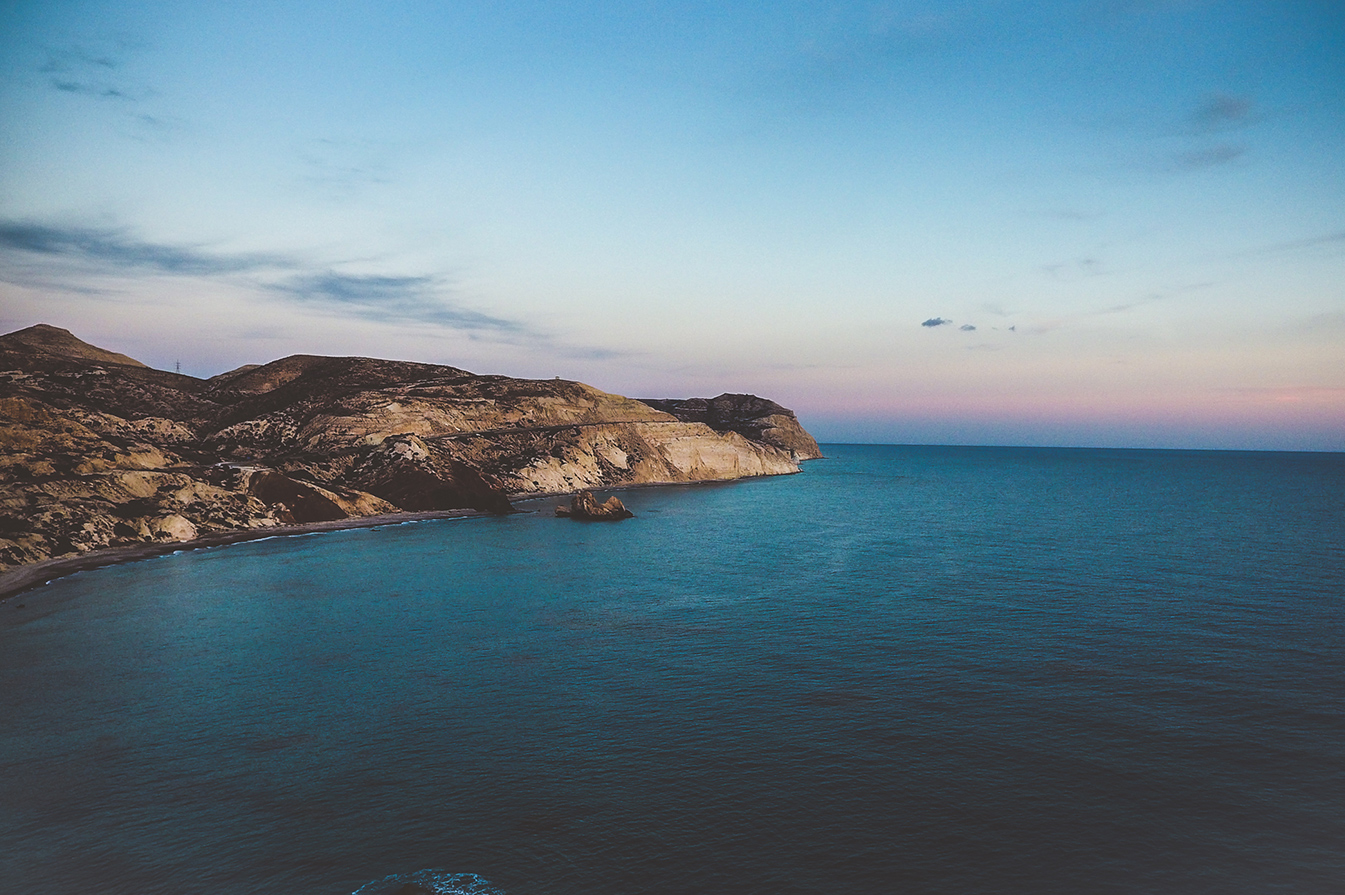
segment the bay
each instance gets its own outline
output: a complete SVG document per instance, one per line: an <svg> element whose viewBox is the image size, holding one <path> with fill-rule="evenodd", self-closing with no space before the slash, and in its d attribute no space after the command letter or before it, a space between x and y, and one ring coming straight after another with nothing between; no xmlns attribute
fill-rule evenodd
<svg viewBox="0 0 1345 895"><path fill-rule="evenodd" d="M412 878L442 891L525 893L771 893L1330 892L1345 884L1345 455L831 445L798 476L621 493L636 518L612 525L554 519L547 500L514 517L439 521L253 542L77 574L0 605L0 890L30 893L337 893L391 891Z"/></svg>

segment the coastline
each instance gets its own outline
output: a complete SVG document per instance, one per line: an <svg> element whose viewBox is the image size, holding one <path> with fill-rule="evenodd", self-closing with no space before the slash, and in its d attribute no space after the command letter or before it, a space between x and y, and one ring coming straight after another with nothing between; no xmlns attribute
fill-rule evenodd
<svg viewBox="0 0 1345 895"><path fill-rule="evenodd" d="M78 572L128 563L182 551L204 549L249 541L330 531L346 530L446 518L486 517L493 514L473 509L442 510L393 513L318 522L213 532L191 540L138 543L106 548L77 555L57 557L13 568L0 572L0 604L27 591ZM743 476L733 479L686 482L655 482L633 483L590 489L596 492L613 492L675 486L725 485L758 478L772 478L776 476ZM571 496L578 491L540 493L519 493L507 495L511 501L525 502L549 500ZM538 510L526 509L515 512L530 513Z"/></svg>
<svg viewBox="0 0 1345 895"><path fill-rule="evenodd" d="M600 493L618 493L645 489L729 485L750 481L780 478L798 475L803 472L801 463L812 462L812 459L800 461L800 469L790 472L753 475L741 475L733 478L721 479L704 479L689 481L658 481L619 483L608 485L597 485L565 491L537 492L511 492L507 496L511 503L521 503L574 496L581 490L590 490L596 495Z"/></svg>
<svg viewBox="0 0 1345 895"><path fill-rule="evenodd" d="M392 513L319 522L214 532L192 540L140 543L106 548L77 555L57 557L13 568L0 572L0 603L36 587L77 572L132 562L181 551L196 550L273 537L293 536L318 532L346 530L445 518L484 517L492 514L470 509Z"/></svg>
<svg viewBox="0 0 1345 895"><path fill-rule="evenodd" d="M725 393L713 398L651 399L657 407L570 380L481 376L451 366L372 358L294 355L259 365L251 363L209 379L154 369L126 355L100 348L57 326L38 324L0 336L5 429L12 444L3 472L6 502L0 509L0 601L75 572L172 553L265 538L459 516L511 512L511 501L563 499L588 479L629 478L599 491L711 482L796 473L803 459L819 457L821 451L790 409L755 395ZM300 447L289 424L310 426ZM281 426L272 415L283 410L294 418ZM278 524L278 517L329 522ZM504 492L511 486L555 491ZM429 507L469 507L475 510L416 510Z"/></svg>

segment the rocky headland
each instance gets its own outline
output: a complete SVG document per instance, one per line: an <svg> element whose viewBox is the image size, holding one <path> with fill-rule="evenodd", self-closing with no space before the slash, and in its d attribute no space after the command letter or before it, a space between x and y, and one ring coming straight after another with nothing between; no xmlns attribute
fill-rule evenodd
<svg viewBox="0 0 1345 895"><path fill-rule="evenodd" d="M444 511L509 512L511 498L637 485L713 481L798 472L800 461L822 456L791 411L755 396L640 401L606 393L579 382L476 375L453 367L365 358L298 355L202 379L151 368L129 357L87 344L64 329L39 324L0 337L0 571L95 551L285 530L301 525Z"/></svg>

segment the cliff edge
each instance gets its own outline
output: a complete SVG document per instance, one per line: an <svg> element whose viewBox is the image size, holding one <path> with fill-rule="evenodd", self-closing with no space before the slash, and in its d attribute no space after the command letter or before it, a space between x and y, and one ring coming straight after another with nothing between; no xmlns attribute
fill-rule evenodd
<svg viewBox="0 0 1345 895"><path fill-rule="evenodd" d="M448 366L363 358L298 355L204 379L153 369L131 358L87 344L65 330L39 325L0 337L0 570L109 547L189 540L212 533L329 521L401 512L466 509L508 513L511 497L646 484L709 481L798 472L798 461L820 456L816 444L786 408L753 396L644 402L606 393L580 382L483 376Z"/></svg>
<svg viewBox="0 0 1345 895"><path fill-rule="evenodd" d="M727 393L714 398L668 399L640 399L647 405L670 414L685 422L703 423L720 433L735 432L750 440L775 446L788 451L799 460L820 459L822 455L816 441L799 423L794 412L772 401L752 395Z"/></svg>

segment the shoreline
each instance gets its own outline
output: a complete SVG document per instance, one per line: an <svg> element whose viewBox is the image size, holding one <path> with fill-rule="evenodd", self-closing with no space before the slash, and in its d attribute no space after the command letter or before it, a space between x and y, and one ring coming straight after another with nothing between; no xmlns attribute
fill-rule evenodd
<svg viewBox="0 0 1345 895"><path fill-rule="evenodd" d="M146 542L105 548L81 554L51 558L0 572L0 604L33 589L78 572L133 562L183 551L203 549L268 538L293 536L321 532L347 530L438 519L488 517L494 514L472 509L441 510L393 513L318 522L213 532L187 541ZM615 492L648 488L730 484L758 478L772 478L776 476L743 476L733 479L686 482L655 482L633 483L588 489L597 492ZM579 492L567 491L548 493L521 493L507 495L511 502L527 502L563 498ZM521 513L537 512L536 508L514 511Z"/></svg>
<svg viewBox="0 0 1345 895"><path fill-rule="evenodd" d="M753 475L743 475L728 479L707 479L691 481L657 481L594 486L567 491L545 492L517 492L506 495L511 503L524 503L541 500L569 497L577 494L581 490L588 490L594 493L612 493L659 488L694 487L738 484L742 482L788 477L798 475L804 471L800 469L793 472ZM813 462L809 460L800 462Z"/></svg>
<svg viewBox="0 0 1345 895"><path fill-rule="evenodd" d="M347 530L447 518L487 517L493 514L471 509L446 510L394 513L317 522L214 532L191 540L140 543L105 548L81 554L53 558L13 568L0 572L0 604L24 592L78 572L127 563L183 551L197 550L274 537L288 537L319 532Z"/></svg>

